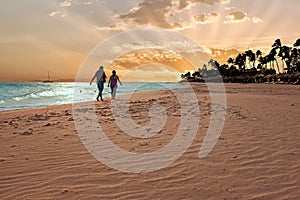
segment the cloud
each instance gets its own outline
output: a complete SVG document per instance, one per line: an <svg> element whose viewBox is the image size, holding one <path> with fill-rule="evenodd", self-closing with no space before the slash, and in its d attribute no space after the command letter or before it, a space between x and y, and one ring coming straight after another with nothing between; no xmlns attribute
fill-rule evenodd
<svg viewBox="0 0 300 200"><path fill-rule="evenodd" d="M235 7L233 6L229 7L225 7L224 9L228 11L235 9Z"/></svg>
<svg viewBox="0 0 300 200"><path fill-rule="evenodd" d="M188 4L188 2L190 2L195 3L195 2L207 4L212 5L216 3L225 4L227 4L231 2L231 0L179 0L184 4Z"/></svg>
<svg viewBox="0 0 300 200"><path fill-rule="evenodd" d="M196 22L202 24L207 24L212 23L218 19L220 15L219 13L215 12L211 12L207 14L203 13L205 14L196 15L193 17Z"/></svg>
<svg viewBox="0 0 300 200"><path fill-rule="evenodd" d="M252 17L252 22L255 23L262 23L264 21L258 17Z"/></svg>
<svg viewBox="0 0 300 200"><path fill-rule="evenodd" d="M211 54L212 58L216 60L220 63L223 64L223 63L227 63L228 58L231 57L233 58L237 56L239 52L240 53L243 52L237 49L231 48L233 49L219 49L211 48L210 51L211 49Z"/></svg>
<svg viewBox="0 0 300 200"><path fill-rule="evenodd" d="M50 13L47 15L51 17L58 16L60 14L60 17L63 18L67 16L67 14L65 13L61 14L59 13L62 13L58 11L54 11Z"/></svg>
<svg viewBox="0 0 300 200"><path fill-rule="evenodd" d="M197 24L205 24L214 22L219 16L219 14L215 12L211 12L207 14L195 15L191 14L191 7L196 4L200 3L204 4L211 5L218 3L221 4L225 4L230 2L230 0L162 0L157 1L149 0L144 0L136 6L131 9L126 13L113 16L114 21L118 20L118 22L107 26L99 27L98 30L123 30L127 28L133 28L149 26L170 29L183 29L191 27L194 23ZM178 17L178 15L183 16L185 17Z"/></svg>
<svg viewBox="0 0 300 200"><path fill-rule="evenodd" d="M141 65L137 67L130 70L123 69L123 71L118 70L118 73L123 81L146 82L151 81L149 82L166 81L174 82L180 81L180 73L175 70L177 69L172 68L172 67L161 64L155 63L151 63L153 64L149 64Z"/></svg>
<svg viewBox="0 0 300 200"><path fill-rule="evenodd" d="M83 2L83 5L92 5L94 3L89 1L87 2Z"/></svg>
<svg viewBox="0 0 300 200"><path fill-rule="evenodd" d="M230 3L232 1L230 0L173 0L174 4L177 4L178 5L178 9L181 10L186 8L192 5L193 4L197 3L201 3L209 5L213 5L217 3L224 4Z"/></svg>
<svg viewBox="0 0 300 200"><path fill-rule="evenodd" d="M54 11L48 14L50 15L48 16L52 17L58 14L60 12L56 11Z"/></svg>
<svg viewBox="0 0 300 200"><path fill-rule="evenodd" d="M155 0L155 2L151 0L143 0L145 1L141 3L136 7L130 10L127 14L119 15L119 18L123 20L127 20L132 19L136 24L143 25L147 25L149 24L155 27L168 28L172 28L171 24L167 23L165 15L168 7L172 7L172 0L167 0L156 2Z"/></svg>
<svg viewBox="0 0 300 200"><path fill-rule="evenodd" d="M61 2L59 3L60 7L69 7L73 4L72 3L71 1L63 1L65 2Z"/></svg>
<svg viewBox="0 0 300 200"><path fill-rule="evenodd" d="M263 21L261 18L254 16L256 17L248 17L247 13L240 11L232 11L234 12L229 12L225 18L224 24L225 22L225 24L236 23L247 22L249 21L255 24L260 23L264 22Z"/></svg>
<svg viewBox="0 0 300 200"><path fill-rule="evenodd" d="M232 1L230 0L221 0L220 3L223 4L228 4Z"/></svg>
<svg viewBox="0 0 300 200"><path fill-rule="evenodd" d="M133 51L123 55L114 60L112 64L109 66L113 68L117 67L121 67L129 70L141 65L149 64L154 63L160 63L164 65L173 67L179 71L184 71L185 67L192 68L192 67L183 57L176 53L163 50L159 49L143 49L141 50Z"/></svg>
<svg viewBox="0 0 300 200"><path fill-rule="evenodd" d="M224 23L227 24L234 23L238 23L248 21L250 20L248 16L247 17L247 13L240 11L236 11L232 12L228 13L228 14L225 18L225 19Z"/></svg>
<svg viewBox="0 0 300 200"><path fill-rule="evenodd" d="M122 20L114 24L112 24L108 26L103 26L97 27L97 30L101 31L103 30L120 31L130 29L136 28L141 26L140 24L136 23L136 21L132 19L125 19L127 20Z"/></svg>

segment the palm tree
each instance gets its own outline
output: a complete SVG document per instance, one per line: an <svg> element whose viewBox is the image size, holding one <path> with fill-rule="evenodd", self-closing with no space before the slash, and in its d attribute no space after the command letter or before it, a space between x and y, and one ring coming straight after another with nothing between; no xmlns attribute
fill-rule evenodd
<svg viewBox="0 0 300 200"><path fill-rule="evenodd" d="M245 68L246 58L245 54L243 54L239 53L235 59L234 62L235 66L236 64L240 70L243 70Z"/></svg>
<svg viewBox="0 0 300 200"><path fill-rule="evenodd" d="M293 56L293 64L296 69L297 72L300 72L300 60L299 62L300 56L300 37L294 44L293 54L292 58Z"/></svg>
<svg viewBox="0 0 300 200"><path fill-rule="evenodd" d="M255 54L256 56L256 60L259 60L260 59L262 55L262 51L261 50L257 50Z"/></svg>
<svg viewBox="0 0 300 200"><path fill-rule="evenodd" d="M201 78L202 77L199 71L195 71L192 75L192 76L194 79L195 80L197 78Z"/></svg>
<svg viewBox="0 0 300 200"><path fill-rule="evenodd" d="M267 69L267 56L264 57L262 56L259 57L259 61L260 63L262 68Z"/></svg>
<svg viewBox="0 0 300 200"><path fill-rule="evenodd" d="M201 71L200 68L198 70L202 76L206 76L207 74L207 65L205 64L203 64Z"/></svg>
<svg viewBox="0 0 300 200"><path fill-rule="evenodd" d="M274 68L275 70L274 63L275 61L277 68L279 74L279 67L276 57L277 54L276 49L278 48L272 48L269 54L268 55L269 61L271 62L273 70Z"/></svg>
<svg viewBox="0 0 300 200"><path fill-rule="evenodd" d="M280 50L278 54L279 58L280 57L282 61L282 66L283 70L287 70L288 73L290 73L291 68L290 64L291 58L290 54L291 48L287 46L282 46L280 49ZM284 62L286 66L286 68L284 68L284 67Z"/></svg>
<svg viewBox="0 0 300 200"><path fill-rule="evenodd" d="M281 41L280 39L276 39L273 45L271 46L273 47L270 53L271 54L270 57L272 61L273 66L274 65L274 61L275 61L277 68L279 74L280 70L279 72L279 66L277 60L277 51L279 48L279 52L282 46Z"/></svg>
<svg viewBox="0 0 300 200"><path fill-rule="evenodd" d="M255 62L256 58L255 55L252 50L249 50L245 51L246 58L247 56L248 58L250 66L252 61L252 68L256 67L255 66Z"/></svg>
<svg viewBox="0 0 300 200"><path fill-rule="evenodd" d="M229 74L229 66L226 64L222 64L219 68L219 69L221 76L228 76Z"/></svg>
<svg viewBox="0 0 300 200"><path fill-rule="evenodd" d="M228 64L230 65L234 64L234 59L230 57L227 61Z"/></svg>
<svg viewBox="0 0 300 200"><path fill-rule="evenodd" d="M256 56L258 59L261 55L262 57L262 53L261 50L257 50L256 52Z"/></svg>
<svg viewBox="0 0 300 200"><path fill-rule="evenodd" d="M220 65L218 61L216 60L214 60L214 63L217 70L220 70Z"/></svg>
<svg viewBox="0 0 300 200"><path fill-rule="evenodd" d="M181 74L181 78L184 79L189 80L191 76L191 74L192 73L188 72L184 74Z"/></svg>
<svg viewBox="0 0 300 200"><path fill-rule="evenodd" d="M293 48L291 52L291 61L292 65L291 70L292 73L298 71L299 71L299 64L300 64L298 60L300 53L300 52L297 48Z"/></svg>
<svg viewBox="0 0 300 200"><path fill-rule="evenodd" d="M300 47L300 38L298 39L297 39L293 46L297 48L298 47Z"/></svg>
<svg viewBox="0 0 300 200"><path fill-rule="evenodd" d="M211 59L208 61L208 64L211 68L212 69L216 68L215 64L215 60Z"/></svg>
<svg viewBox="0 0 300 200"><path fill-rule="evenodd" d="M281 47L281 40L280 39L276 39L273 45L271 46L276 49L277 49Z"/></svg>
<svg viewBox="0 0 300 200"><path fill-rule="evenodd" d="M190 71L189 73L188 71L185 75L186 78L189 79L190 79L191 75Z"/></svg>

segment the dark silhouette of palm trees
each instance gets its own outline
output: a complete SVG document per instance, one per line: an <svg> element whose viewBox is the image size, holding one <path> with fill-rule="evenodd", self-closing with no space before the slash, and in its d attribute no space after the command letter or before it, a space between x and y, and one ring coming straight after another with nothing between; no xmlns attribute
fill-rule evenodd
<svg viewBox="0 0 300 200"><path fill-rule="evenodd" d="M281 59L282 61L282 65L284 72L286 69L287 73L289 73L291 72L291 67L290 62L291 64L291 58L290 54L291 48L287 46L282 46L279 51L278 55ZM286 68L284 66L285 64Z"/></svg>
<svg viewBox="0 0 300 200"><path fill-rule="evenodd" d="M300 38L298 39L297 39L293 46L295 47L292 50L291 56L292 58L293 66L293 70L299 72L300 72Z"/></svg>
<svg viewBox="0 0 300 200"><path fill-rule="evenodd" d="M267 56L263 57L262 55L260 58L259 56L259 60L261 67L267 69L267 65L268 61L267 60Z"/></svg>
<svg viewBox="0 0 300 200"><path fill-rule="evenodd" d="M194 79L197 78L201 78L202 77L199 71L195 71L192 75L192 76Z"/></svg>
<svg viewBox="0 0 300 200"><path fill-rule="evenodd" d="M244 71L245 68L246 58L245 54L243 54L239 53L235 59L234 62L234 64L238 66L239 70Z"/></svg>
<svg viewBox="0 0 300 200"><path fill-rule="evenodd" d="M300 38L298 39L297 39L293 46L297 48L298 47L300 47Z"/></svg>
<svg viewBox="0 0 300 200"><path fill-rule="evenodd" d="M220 73L224 80L235 82L253 82L255 79L255 77L260 77L268 75L273 75L268 77L272 77L267 79L269 81L278 79L283 77L283 79L287 80L290 78L285 78L292 76L296 80L298 79L298 81L293 81L299 83L299 76L294 72L300 72L300 38L296 40L292 48L288 46L282 44L280 39L276 39L271 47L270 53L264 56L262 50L256 50L255 54L252 50L247 50L243 53L239 53L235 58L229 57L227 61L228 64L220 64L217 60L211 59L200 69L191 74L190 72L181 75L182 78L191 81L203 80L202 77L216 77ZM281 72L292 74L287 76L283 75L275 75ZM279 67L278 59L281 59L282 72ZM208 65L209 69L206 69ZM257 82L263 82L262 80ZM276 71L275 68L275 63L276 65Z"/></svg>
<svg viewBox="0 0 300 200"><path fill-rule="evenodd" d="M277 68L278 72L277 70L278 74L280 71L279 72L279 67L278 62L276 58L277 55L276 48L275 48L271 49L271 50L268 56L269 61L271 64L273 69L275 69L274 64L275 61Z"/></svg>
<svg viewBox="0 0 300 200"><path fill-rule="evenodd" d="M238 76L240 72L239 71L235 66L234 63L235 65L235 61L234 59L230 57L231 58L228 58L227 62L229 66L228 71L226 74L228 74L226 75L230 77L234 76Z"/></svg>
<svg viewBox="0 0 300 200"><path fill-rule="evenodd" d="M252 67L250 68L254 68L255 66L256 57L252 50L249 50L245 51L245 54L249 61L250 67L251 65L252 62Z"/></svg>
<svg viewBox="0 0 300 200"><path fill-rule="evenodd" d="M212 59L211 58L208 62L208 64L212 69L216 69L217 68L215 63L216 61Z"/></svg>
<svg viewBox="0 0 300 200"><path fill-rule="evenodd" d="M297 71L300 72L300 68L299 57L300 53L299 49L295 48L294 47L291 51L291 63L292 61L291 73L293 73Z"/></svg>
<svg viewBox="0 0 300 200"><path fill-rule="evenodd" d="M280 51L280 50L282 47L281 41L280 39L276 39L272 46L272 48L269 54L270 55L270 59L272 63L273 67L273 69L275 69L274 66L274 62L276 63L277 69L278 71L276 72L280 73L279 67L277 59L277 53L278 55L277 51L281 52Z"/></svg>
<svg viewBox="0 0 300 200"><path fill-rule="evenodd" d="M234 64L234 59L230 57L227 61L230 66L233 64Z"/></svg>
<svg viewBox="0 0 300 200"><path fill-rule="evenodd" d="M260 59L262 55L262 54L261 50L257 50L255 54L256 56L256 60L260 60ZM261 70L262 68L262 64L260 63L256 66L258 67L256 68Z"/></svg>
<svg viewBox="0 0 300 200"><path fill-rule="evenodd" d="M281 40L280 39L276 39L273 45L272 46L273 48L277 48L276 49L281 47Z"/></svg>

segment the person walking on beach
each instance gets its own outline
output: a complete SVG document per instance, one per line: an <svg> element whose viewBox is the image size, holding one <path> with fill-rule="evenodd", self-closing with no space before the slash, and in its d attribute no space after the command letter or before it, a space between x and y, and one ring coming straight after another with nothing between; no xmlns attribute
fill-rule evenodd
<svg viewBox="0 0 300 200"><path fill-rule="evenodd" d="M113 69L112 74L109 79L108 86L109 87L111 88L111 95L113 100L115 99L116 95L117 86L118 86L117 82L119 82L122 86L122 84L119 78L116 74L116 71L114 70Z"/></svg>
<svg viewBox="0 0 300 200"><path fill-rule="evenodd" d="M101 99L101 101L103 101L102 94L104 88L104 84L106 81L106 76L105 72L103 68L103 66L100 66L98 70L96 71L94 76L92 78L90 82L90 86L96 77L97 79L97 85L99 92L97 97L96 100L99 101L99 96Z"/></svg>

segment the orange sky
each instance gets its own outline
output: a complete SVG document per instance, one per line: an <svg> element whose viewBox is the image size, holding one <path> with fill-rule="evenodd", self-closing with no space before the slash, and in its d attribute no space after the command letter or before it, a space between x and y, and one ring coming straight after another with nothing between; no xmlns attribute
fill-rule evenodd
<svg viewBox="0 0 300 200"><path fill-rule="evenodd" d="M297 24L300 1L296 0L283 1L279 0L271 0L267 1L257 0L169 0L162 1L142 0L81 0L59 1L45 0L41 1L33 0L20 1L14 0L6 0L1 2L0 11L1 30L0 35L0 81L26 81L47 79L47 74L49 70L52 79L74 79L81 76L82 68L88 66L84 71L86 77L92 76L95 70L102 64L107 70L110 64L117 63L122 65L121 73L126 74L125 80L132 81L176 81L176 75L189 67L181 62L182 60L173 61L174 57L162 57L158 59L157 55L145 56L131 53L140 49L154 48L175 55L186 58L198 68L214 52L218 56L234 54L238 50L244 50L248 49L268 51L275 39L280 38L283 44L292 45L300 35L300 28ZM142 29L146 27L151 27L157 30L167 30L179 34L170 34L163 31L159 34L151 35L133 34L128 37L123 38L121 33L135 29ZM113 41L120 46L107 46L103 49L99 49L105 41ZM123 53L114 58L109 57L113 51L116 56L118 52ZM149 59L146 63L144 59ZM134 61L136 65L131 65ZM128 60L126 64L126 55Z"/></svg>

